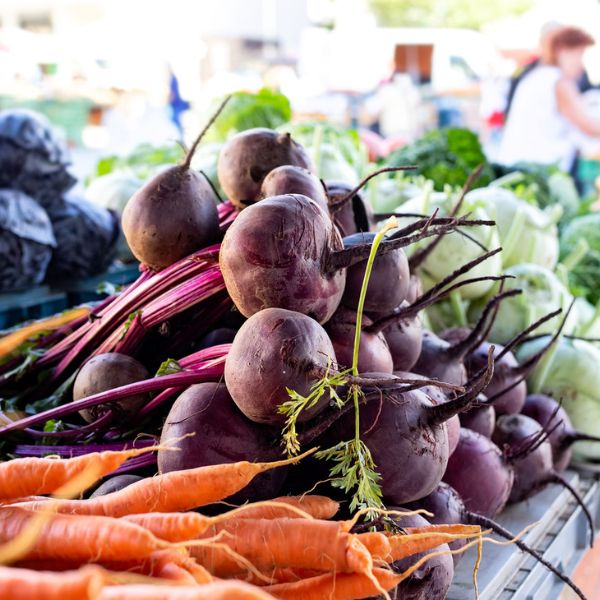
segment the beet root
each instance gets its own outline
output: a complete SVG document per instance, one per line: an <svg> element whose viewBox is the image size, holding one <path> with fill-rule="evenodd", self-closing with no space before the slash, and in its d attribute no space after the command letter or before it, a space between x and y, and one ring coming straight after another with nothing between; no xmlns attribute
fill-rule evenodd
<svg viewBox="0 0 600 600"><path fill-rule="evenodd" d="M511 465L507 464L501 451L492 441L476 432L461 427L459 443L455 451L450 457L443 481L455 488L462 498L467 509L491 518L498 514L505 506L509 499L514 479L514 471Z"/></svg>
<svg viewBox="0 0 600 600"><path fill-rule="evenodd" d="M345 202L342 206L332 210L331 216L335 224L343 236L348 236L360 232L369 232L373 225L373 211L371 205L362 193L356 191L350 202ZM329 198L330 207L332 207L355 188L344 182L336 181L326 181L326 187Z"/></svg>
<svg viewBox="0 0 600 600"><path fill-rule="evenodd" d="M384 255L375 257L368 285L364 306L366 312L390 313L403 302L408 292L410 276L407 257L403 249L399 248ZM345 288L341 303L352 309L357 310L363 281L367 264L367 259L348 267ZM343 239L344 248L372 243L375 237L374 233L356 233Z"/></svg>
<svg viewBox="0 0 600 600"><path fill-rule="evenodd" d="M496 420L496 416L494 406L490 404L483 404L475 406L469 410L459 415L461 426L474 431L490 439L491 439L495 426ZM486 400L480 400L482 403Z"/></svg>
<svg viewBox="0 0 600 600"><path fill-rule="evenodd" d="M217 208L217 198L207 180L200 174L182 165L177 165L166 170L154 177L135 193L127 203L122 215L122 229L128 244L135 257L141 262L154 270L160 270L187 256L192 253L217 242L219 238L219 230Z"/></svg>
<svg viewBox="0 0 600 600"><path fill-rule="evenodd" d="M255 422L272 424L285 422L285 416L278 412L278 406L291 399L285 389L290 389L304 396L308 395L311 387L320 377L320 373L329 363L336 364L336 357L332 344L325 331L316 321L302 314L278 308L269 308L257 313L247 320L237 333L225 363L225 381L232 398L244 415ZM314 408L302 412L298 420L302 422L316 415L326 406L328 399L326 394Z"/></svg>
<svg viewBox="0 0 600 600"><path fill-rule="evenodd" d="M242 209L259 199L262 183L266 175L277 167L284 165L293 165L312 170L312 165L310 159L302 146L293 141L289 133L281 133L265 128L254 128L239 133L226 142L220 153L217 166L219 183L228 198L237 208Z"/></svg>
<svg viewBox="0 0 600 600"><path fill-rule="evenodd" d="M90 498L94 498L112 493L124 488L142 479L141 476L133 474L120 474L122 475L117 475L105 480L102 484L98 486L90 496Z"/></svg>
<svg viewBox="0 0 600 600"><path fill-rule="evenodd" d="M262 198L290 194L300 194L306 196L314 201L328 214L328 200L324 184L312 173L307 169L298 166L290 165L282 165L270 171L264 179L261 186L260 195Z"/></svg>
<svg viewBox="0 0 600 600"><path fill-rule="evenodd" d="M177 398L166 419L161 436L161 445L177 448L181 451L159 450L158 455L159 472L164 473L177 470L241 461L267 461L278 460L281 455L277 430L253 423L244 417L232 400L224 384L209 382L191 386ZM277 469L263 473L255 478L252 483L232 497L230 501L238 503L273 498L279 493L286 475L286 469ZM184 437L191 433L195 435Z"/></svg>
<svg viewBox="0 0 600 600"><path fill-rule="evenodd" d="M327 268L328 257L334 252L343 248L342 240L328 217L317 204L305 196L297 195L288 195L268 198L242 211L225 234L221 247L219 260L228 292L240 312L247 318L264 308L278 307L297 311L313 317L321 323L326 322L339 306L344 289L346 273L342 268L329 272Z"/></svg>
<svg viewBox="0 0 600 600"><path fill-rule="evenodd" d="M331 340L340 369L352 366L357 313L353 310L340 306L325 326L327 332ZM358 357L358 372L369 372L392 373L393 369L393 361L385 337L380 333L370 333L363 329L361 333ZM364 315L363 324L371 324L370 319Z"/></svg>
<svg viewBox="0 0 600 600"><path fill-rule="evenodd" d="M75 401L122 386L141 381L150 378L149 372L140 362L130 356L114 352L110 352L95 356L85 363L76 376L73 388L73 400ZM122 417L128 418L135 414L149 399L149 395L145 393L135 395L111 404L102 404L89 409L81 410L80 414L85 421L90 423L98 419L101 414L110 410L120 413Z"/></svg>

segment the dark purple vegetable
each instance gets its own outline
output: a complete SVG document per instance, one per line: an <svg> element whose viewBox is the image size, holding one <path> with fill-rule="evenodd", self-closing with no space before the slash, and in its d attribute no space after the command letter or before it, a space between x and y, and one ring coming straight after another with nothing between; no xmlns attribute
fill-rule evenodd
<svg viewBox="0 0 600 600"><path fill-rule="evenodd" d="M352 364L357 313L353 310L340 306L325 326L334 348L339 369L349 368ZM362 328L361 333L358 360L358 372L370 372L393 373L393 361L385 337L380 333L370 333ZM371 320L365 315L363 319L363 324L370 324Z"/></svg>
<svg viewBox="0 0 600 600"><path fill-rule="evenodd" d="M135 193L127 203L122 215L122 229L128 244L136 258L153 270L161 270L194 252L217 242L220 238L219 221L217 209L218 198L206 176L189 168L195 151L204 134L221 112L229 98L227 97L194 142L183 163L169 168L154 177Z"/></svg>
<svg viewBox="0 0 600 600"><path fill-rule="evenodd" d="M485 404L488 400L482 395L478 400L481 404L475 406L467 411L460 414L459 417L461 426L474 431L486 437L491 439L495 427L496 417L494 406L490 404Z"/></svg>
<svg viewBox="0 0 600 600"><path fill-rule="evenodd" d="M582 508L590 526L591 538L591 545L593 545L594 529L593 520L590 513L585 504L575 489L560 475L554 469L552 455L552 447L547 439L547 435L543 427L536 420L521 414L505 415L498 418L492 439L504 452L514 469L515 477L509 500L513 502L518 502L526 499L538 493L550 483L557 483L568 489Z"/></svg>
<svg viewBox="0 0 600 600"><path fill-rule="evenodd" d="M533 394L526 397L522 413L538 422L547 432L552 451L554 470L558 473L562 473L569 465L572 454L572 444L578 441L600 441L598 437L575 431L568 415L564 409L557 401L550 397L542 394Z"/></svg>
<svg viewBox="0 0 600 600"><path fill-rule="evenodd" d="M239 411L223 383L208 382L191 386L177 398L166 419L161 436L161 446L180 448L180 451L158 450L158 466L161 473L210 465L242 461L267 461L278 460L281 456L281 449L278 442L278 431L251 422ZM286 477L286 469L276 469L260 475L249 485L229 500L236 503L267 499L277 496ZM184 437L192 433L196 435Z"/></svg>
<svg viewBox="0 0 600 600"><path fill-rule="evenodd" d="M237 332L236 330L228 328L217 328L202 337L196 346L196 350L199 350L222 344L232 343Z"/></svg>
<svg viewBox="0 0 600 600"><path fill-rule="evenodd" d="M404 318L401 317L395 320L381 331L387 342L393 361L393 367L395 371L410 371L417 362L421 353L422 345L423 327L419 317L417 315ZM403 302L395 312L398 312L409 306L407 302Z"/></svg>
<svg viewBox="0 0 600 600"><path fill-rule="evenodd" d="M0 188L9 188L20 191L34 199L45 209L49 209L56 203L60 204L63 194L75 185L76 179L67 171L71 162L65 140L59 137L46 117L39 113L25 109L11 109L0 112Z"/></svg>
<svg viewBox="0 0 600 600"><path fill-rule="evenodd" d="M491 440L472 430L461 428L459 443L455 451L449 459L446 470L443 476L443 481L455 488L462 498L468 510L481 514L489 518L493 518L505 507L510 495L514 479L514 471L511 465L507 463L501 451Z"/></svg>
<svg viewBox="0 0 600 600"><path fill-rule="evenodd" d="M56 242L51 223L46 211L30 197L19 191L7 189L0 189L0 292L31 287L41 283L45 276Z"/></svg>
<svg viewBox="0 0 600 600"><path fill-rule="evenodd" d="M293 165L310 170L312 165L309 157L301 145L294 142L289 133L281 133L265 128L253 128L234 135L223 147L218 158L218 176L219 182L228 199L238 208L242 209L259 199L261 192L261 186L267 174L277 167L284 165Z"/></svg>
<svg viewBox="0 0 600 600"><path fill-rule="evenodd" d="M68 278L89 277L103 273L115 258L120 229L117 214L75 196L67 196L47 210L52 224L57 244L48 268L47 279L51 281Z"/></svg>
<svg viewBox="0 0 600 600"><path fill-rule="evenodd" d="M403 387L384 385L371 390L364 385L365 398L360 408L360 437L369 449L382 479L383 498L392 504L401 504L415 500L429 494L440 482L448 463L449 451L447 421L471 404L491 375L491 361L490 368L476 379L465 393L448 402L437 404L423 391L415 389L408 391ZM353 439L355 420L354 410L344 412L336 424L329 428L323 437L323 445L333 446L341 440Z"/></svg>
<svg viewBox="0 0 600 600"><path fill-rule="evenodd" d="M356 192L352 197L351 201L347 202L340 208L331 213L332 219L342 235L347 236L360 232L368 232L372 228L373 222L373 211L371 205L361 192ZM328 181L325 182L330 205L334 205L352 191L353 187L346 183L338 181Z"/></svg>
<svg viewBox="0 0 600 600"><path fill-rule="evenodd" d="M390 595L405 600L429 600L445 598L454 578L454 568L453 555L448 553L432 557L425 562L394 589L390 591ZM449 552L448 544L443 544L427 552L416 554L393 563L392 568L398 572L403 572L425 556L433 552ZM429 526L430 522L420 515L416 514L394 518L394 522L401 528L424 527ZM399 507L400 512L406 509Z"/></svg>
<svg viewBox="0 0 600 600"><path fill-rule="evenodd" d="M260 190L260 197L265 198L275 196L290 194L300 194L306 196L314 201L327 213L328 211L328 200L326 190L322 181L307 169L299 166L289 165L282 165L274 169L267 174L262 183Z"/></svg>
<svg viewBox="0 0 600 600"><path fill-rule="evenodd" d="M484 529L491 529L498 535L513 542L518 548L532 556L576 592L579 597L585 600L585 597L581 591L570 579L542 557L538 552L530 547L496 522L480 514L467 510L462 498L454 488L446 483L441 482L437 488L428 496L407 506L412 509L424 509L432 513L434 517L429 517L430 522L434 524L466 524L479 525ZM450 548L457 549L463 546L465 542L460 540L449 544ZM462 555L456 553L453 557L456 565Z"/></svg>
<svg viewBox="0 0 600 600"><path fill-rule="evenodd" d="M336 357L332 344L325 331L316 321L300 313L278 308L268 308L257 313L248 319L237 333L225 363L225 382L234 401L247 418L258 423L285 423L285 417L278 412L278 407L290 398L286 390L290 389L304 396L308 394L312 385L321 378L329 360L332 366L336 364ZM300 414L299 422L305 421L318 413L326 406L328 399L326 394L315 407ZM255 207L262 206L259 202Z"/></svg>
<svg viewBox="0 0 600 600"><path fill-rule="evenodd" d="M77 401L111 389L148 379L150 375L144 366L137 360L129 356L114 352L96 355L84 364L77 375L73 388L73 400ZM126 417L132 417L149 399L149 394L138 394L112 404L103 404L80 411L80 414L89 424L99 418L105 411L112 410L121 413Z"/></svg>
<svg viewBox="0 0 600 600"><path fill-rule="evenodd" d="M372 268L364 304L364 309L367 313L372 312L387 314L391 312L403 302L408 292L410 274L406 254L399 248L391 252L375 258ZM346 284L341 303L355 311L358 307L358 303L365 274L367 263L366 259L351 266L347 269ZM343 242L345 248L364 245L372 243L375 237L374 233L365 232L344 237Z"/></svg>
<svg viewBox="0 0 600 600"><path fill-rule="evenodd" d="M123 474L114 476L106 480L100 485L95 490L90 496L90 498L94 498L112 493L124 488L131 484L143 479L141 476L130 474Z"/></svg>

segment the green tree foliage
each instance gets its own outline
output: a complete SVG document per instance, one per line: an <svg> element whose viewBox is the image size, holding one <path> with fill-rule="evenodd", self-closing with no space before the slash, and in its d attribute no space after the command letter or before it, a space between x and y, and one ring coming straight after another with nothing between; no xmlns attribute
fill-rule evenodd
<svg viewBox="0 0 600 600"><path fill-rule="evenodd" d="M461 27L478 29L483 25L494 20L504 17L522 13L529 9L533 5L533 0L449 0L445 1L433 0L369 0L370 6L377 19L379 25L393 27Z"/></svg>

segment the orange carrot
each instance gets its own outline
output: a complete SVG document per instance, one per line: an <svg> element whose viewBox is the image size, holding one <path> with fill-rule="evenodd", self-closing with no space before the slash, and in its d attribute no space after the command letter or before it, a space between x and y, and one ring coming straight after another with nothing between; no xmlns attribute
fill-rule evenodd
<svg viewBox="0 0 600 600"><path fill-rule="evenodd" d="M118 560L139 559L149 555L156 550L166 547L167 543L154 537L149 531L135 524L106 517L69 515L54 514L42 527L41 532L33 544L32 548L24 558L33 559L100 560ZM10 506L0 509L0 543L6 543L10 541L24 529L34 513Z"/></svg>
<svg viewBox="0 0 600 600"><path fill-rule="evenodd" d="M75 514L100 515L119 517L131 514L151 512L169 512L184 511L220 501L246 487L255 476L270 469L294 464L315 450L311 450L303 454L290 459L266 463L253 463L245 461L170 472L136 482L111 494L87 500L66 500L57 502L58 512ZM36 502L18 504L24 508L37 510L44 504Z"/></svg>
<svg viewBox="0 0 600 600"><path fill-rule="evenodd" d="M277 567L288 567L343 572L370 572L372 565L371 556L355 535L342 532L338 523L333 521L292 519L261 520L239 519L211 527L205 535L215 535L221 532L226 532L221 542L235 552L248 560L253 566L262 571ZM190 551L191 555L217 577L240 573L241 566L223 549L213 546L191 546Z"/></svg>
<svg viewBox="0 0 600 600"><path fill-rule="evenodd" d="M175 586L129 585L108 586L103 588L97 597L97 600L276 600L273 596L261 589L246 583L238 581L221 581L199 586Z"/></svg>
<svg viewBox="0 0 600 600"><path fill-rule="evenodd" d="M391 554L392 548L388 538L383 532L367 532L356 535L360 541L367 549L372 556L374 560L382 560L387 562L387 557Z"/></svg>
<svg viewBox="0 0 600 600"><path fill-rule="evenodd" d="M96 452L68 459L27 457L15 459L0 463L0 501L43 494L51 494L57 490L87 469L93 469L98 479L110 473L120 467L128 458L153 451L156 447L148 447L121 451L112 451Z"/></svg>
<svg viewBox="0 0 600 600"><path fill-rule="evenodd" d="M105 581L105 576L100 568L92 566L87 566L78 570L59 573L39 571L9 567L0 567L0 598L15 600L95 600Z"/></svg>
<svg viewBox="0 0 600 600"><path fill-rule="evenodd" d="M279 600L353 600L380 595L381 590L376 587L374 580L361 573L328 573L322 575L302 580L297 582L283 583L267 586L263 588ZM400 576L387 569L375 568L373 574L380 587L387 591L393 589L402 580Z"/></svg>
<svg viewBox="0 0 600 600"><path fill-rule="evenodd" d="M248 507L244 512L237 514L235 518L271 519L280 518L296 518L296 513L285 509L285 505L290 505L302 510L309 514L316 519L330 519L339 511L339 503L325 496L313 495L305 495L303 496L286 496L273 499L272 502L281 503L283 506L279 508L275 506L258 506L254 508Z"/></svg>
<svg viewBox="0 0 600 600"><path fill-rule="evenodd" d="M123 516L119 519L134 523L148 530L157 538L171 542L180 542L197 538L201 535L215 522L214 518L204 516L198 513L193 512L175 513L164 513L155 512L151 513L128 515Z"/></svg>

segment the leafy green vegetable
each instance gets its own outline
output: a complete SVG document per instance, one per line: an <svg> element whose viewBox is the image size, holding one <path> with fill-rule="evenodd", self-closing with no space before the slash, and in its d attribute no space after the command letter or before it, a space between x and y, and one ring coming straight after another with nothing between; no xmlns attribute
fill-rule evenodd
<svg viewBox="0 0 600 600"><path fill-rule="evenodd" d="M560 260L566 260L569 255L574 252L580 240L585 240L588 245L588 249L584 256L568 272L569 287L574 294L588 299L592 304L596 304L600 299L600 213L591 213L587 215L574 218L562 231L560 239Z"/></svg>
<svg viewBox="0 0 600 600"><path fill-rule="evenodd" d="M468 129L460 128L448 128L431 130L415 141L391 153L385 162L386 166L416 165L418 173L433 181L435 190L442 191L446 185L462 187L473 170L480 165L484 164L481 174L472 187L482 187L488 185L493 178L494 174L486 159L477 135Z"/></svg>
<svg viewBox="0 0 600 600"><path fill-rule="evenodd" d="M286 96L276 91L264 87L256 93L251 93L242 91L234 93L218 118L206 134L205 141L210 142L223 142L236 133L252 128L263 127L274 129L287 122L291 119L292 113L290 102ZM208 113L213 114L215 108L222 102L221 98L215 100Z"/></svg>
<svg viewBox="0 0 600 600"><path fill-rule="evenodd" d="M181 366L176 359L168 358L162 362L157 371L155 377L159 377L163 376L177 373L183 370Z"/></svg>
<svg viewBox="0 0 600 600"><path fill-rule="evenodd" d="M160 146L154 146L150 144L142 144L135 149L132 153L126 156L113 155L105 157L99 160L96 167L96 177L104 176L117 170L126 169L133 173L138 178L145 180L154 175L158 167L178 163L184 158L184 150L178 144L171 144Z"/></svg>

